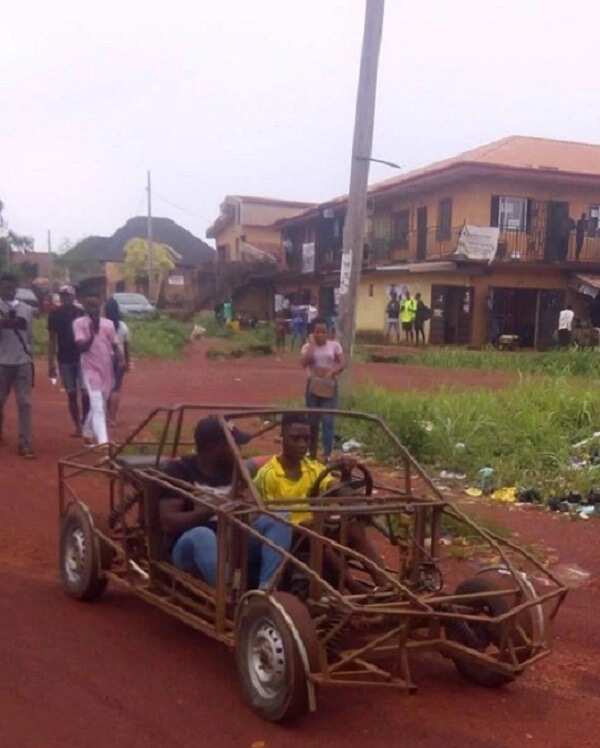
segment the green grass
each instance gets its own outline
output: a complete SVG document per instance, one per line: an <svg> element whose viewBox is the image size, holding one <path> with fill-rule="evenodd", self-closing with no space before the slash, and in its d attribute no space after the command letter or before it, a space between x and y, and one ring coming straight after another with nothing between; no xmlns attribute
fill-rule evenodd
<svg viewBox="0 0 600 748"><path fill-rule="evenodd" d="M126 319L131 332L131 353L133 357L142 358L154 358L175 359L181 356L188 340L192 327L192 323L186 323L164 316L155 319L147 320L136 320ZM40 317L33 320L34 351L37 356L47 355L48 344L47 317Z"/></svg>
<svg viewBox="0 0 600 748"><path fill-rule="evenodd" d="M269 324L252 329L247 329L236 332L216 322L211 312L203 312L195 318L196 322L206 329L206 338L214 339L214 345L208 353L209 357L217 358L221 355L233 357L240 357L246 355L263 355L273 350L275 342L275 335L273 326Z"/></svg>
<svg viewBox="0 0 600 748"><path fill-rule="evenodd" d="M186 323L164 316L151 320L126 320L131 332L131 353L133 357L146 358L176 359L181 357L190 335L192 328L192 323Z"/></svg>
<svg viewBox="0 0 600 748"><path fill-rule="evenodd" d="M409 365L418 365L436 368L455 369L464 368L493 371L504 371L525 374L533 374L554 377L574 376L593 377L600 377L600 352L593 350L576 350L541 352L500 352L493 349L475 351L459 348L442 348L429 349L414 353L393 352L387 349L385 355L388 362ZM373 353L360 347L358 354L363 359L372 360Z"/></svg>
<svg viewBox="0 0 600 748"><path fill-rule="evenodd" d="M483 466L494 467L498 485L513 485L538 488L546 497L552 493L567 490L585 491L595 485L600 487L600 468L574 470L568 460L574 454L571 445L600 429L600 395L596 384L575 383L559 379L532 380L524 379L512 388L499 391L444 391L437 393L393 393L371 385L356 391L343 402L349 408L381 415L417 459L435 470L444 469L465 472L472 481ZM392 450L380 441L374 439L368 426L353 424L351 436L364 443L380 459L389 459Z"/></svg>

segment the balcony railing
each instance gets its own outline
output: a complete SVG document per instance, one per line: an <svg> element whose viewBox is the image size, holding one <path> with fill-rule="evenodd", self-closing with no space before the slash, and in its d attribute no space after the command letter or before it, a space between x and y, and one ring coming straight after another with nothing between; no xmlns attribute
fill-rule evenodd
<svg viewBox="0 0 600 748"><path fill-rule="evenodd" d="M529 232L512 229L501 229L496 257L496 262L543 262L558 263L563 262L600 263L600 235L586 235L578 239L575 229L562 236L547 236L546 232ZM450 259L455 256L463 226L456 226L442 233L437 227L430 227L422 231L411 231L399 238L371 237L367 239L364 261L365 265L371 267L402 262ZM315 272L332 272L340 268L342 250L338 247L332 248L316 247ZM287 269L298 273L302 272L302 250L298 247L287 257Z"/></svg>

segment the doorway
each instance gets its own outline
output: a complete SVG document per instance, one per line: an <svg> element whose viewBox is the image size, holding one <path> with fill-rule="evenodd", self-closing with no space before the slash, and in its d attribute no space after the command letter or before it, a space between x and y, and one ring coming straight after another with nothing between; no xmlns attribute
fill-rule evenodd
<svg viewBox="0 0 600 748"><path fill-rule="evenodd" d="M488 342L496 343L498 336L503 334L518 335L520 346L542 349L551 348L554 344L554 336L558 326L558 317L564 301L564 291L557 290L490 287L488 329Z"/></svg>
<svg viewBox="0 0 600 748"><path fill-rule="evenodd" d="M495 344L500 335L518 335L521 347L531 347L535 346L536 328L536 319L538 300L538 291L534 289L521 289L492 287L490 291L491 300L490 317L488 321L488 341Z"/></svg>
<svg viewBox="0 0 600 748"><path fill-rule="evenodd" d="M443 286L433 285L432 290L432 316L430 324L430 343L439 345L448 344L468 345L471 341L474 293L474 287L452 286Z"/></svg>
<svg viewBox="0 0 600 748"><path fill-rule="evenodd" d="M569 203L561 201L551 201L547 203L546 234L546 239L544 259L548 261L565 261L568 256L570 228Z"/></svg>
<svg viewBox="0 0 600 748"><path fill-rule="evenodd" d="M427 207L424 206L417 209L417 237L416 258L418 262L426 259L427 255Z"/></svg>

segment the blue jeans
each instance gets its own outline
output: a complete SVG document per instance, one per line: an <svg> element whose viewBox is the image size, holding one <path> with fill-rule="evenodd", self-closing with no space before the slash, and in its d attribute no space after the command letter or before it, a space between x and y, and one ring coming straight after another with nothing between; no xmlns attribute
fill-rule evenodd
<svg viewBox="0 0 600 748"><path fill-rule="evenodd" d="M217 577L217 538L215 530L210 525L193 528L183 533L176 542L171 553L172 560L175 566L184 571L201 576L210 586L215 586ZM276 550L264 544L257 537L249 536L248 551L249 575L258 577L259 588L265 586L274 574L281 563L282 557ZM292 539L292 528L267 516L261 516L252 524L252 528L285 550L290 550Z"/></svg>
<svg viewBox="0 0 600 748"><path fill-rule="evenodd" d="M318 450L319 432L320 424L322 423L323 448L325 458L327 458L332 454L334 443L334 416L329 414L321 416L310 415L311 429L311 455L315 458ZM332 398L326 398L320 397L309 392L307 387L305 398L305 403L307 407L313 408L336 409L338 406L338 396L337 392Z"/></svg>

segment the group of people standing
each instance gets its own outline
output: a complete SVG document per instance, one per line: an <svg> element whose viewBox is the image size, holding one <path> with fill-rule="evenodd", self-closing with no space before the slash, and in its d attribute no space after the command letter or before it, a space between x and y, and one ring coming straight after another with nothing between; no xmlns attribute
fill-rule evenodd
<svg viewBox="0 0 600 748"><path fill-rule="evenodd" d="M397 345L400 343L400 323L405 336L405 342L418 345L420 340L425 345L425 334L424 329L425 323L431 316L431 311L423 301L420 293L416 293L413 299L409 291L405 290L399 299L397 291L392 291L386 309L386 341L391 343L392 333L395 333Z"/></svg>
<svg viewBox="0 0 600 748"><path fill-rule="evenodd" d="M61 382L66 393L69 413L74 426L73 437L82 437L87 445L108 443L108 426L116 423L123 377L130 367L129 346L130 331L121 317L117 302L111 298L107 303L102 317L100 298L90 293L77 302L74 288L67 284L60 288L60 305L48 314L48 376L53 383ZM32 435L32 409L31 398L34 381L33 337L32 330L33 310L27 305L16 300L18 277L6 272L0 278L0 443L2 439L3 411L10 392L14 390L18 413L18 451L23 458L35 458Z"/></svg>

